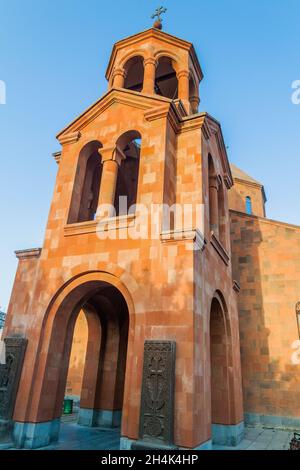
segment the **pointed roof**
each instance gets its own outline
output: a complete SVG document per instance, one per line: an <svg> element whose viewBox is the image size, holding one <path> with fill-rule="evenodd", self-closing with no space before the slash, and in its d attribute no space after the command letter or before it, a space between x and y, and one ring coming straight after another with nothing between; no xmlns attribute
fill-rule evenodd
<svg viewBox="0 0 300 470"><path fill-rule="evenodd" d="M239 168L235 165L231 163L230 165L233 177L234 178L238 179L251 183L257 184L261 186L263 186L263 184L250 176L245 172Z"/></svg>
<svg viewBox="0 0 300 470"><path fill-rule="evenodd" d="M265 203L267 200L265 190L263 184L257 180L256 180L250 176L245 172L239 168L235 165L231 163L230 166L233 178L234 179L240 180L247 183L253 184L260 187L262 191Z"/></svg>

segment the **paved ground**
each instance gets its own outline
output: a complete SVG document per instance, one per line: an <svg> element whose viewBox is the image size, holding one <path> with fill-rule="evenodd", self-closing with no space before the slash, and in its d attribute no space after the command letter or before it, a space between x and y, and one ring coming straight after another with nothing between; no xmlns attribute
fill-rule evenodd
<svg viewBox="0 0 300 470"><path fill-rule="evenodd" d="M245 437L243 441L236 447L227 447L214 445L214 450L289 450L290 442L293 436L293 431L284 430L270 429L258 427L248 427L245 431Z"/></svg>
<svg viewBox="0 0 300 470"><path fill-rule="evenodd" d="M62 423L61 426L59 442L45 448L47 450L51 449L52 450L118 450L120 441L120 433L119 429L114 429L110 430L98 428L93 428L83 427L71 422L72 423Z"/></svg>
<svg viewBox="0 0 300 470"><path fill-rule="evenodd" d="M63 416L62 419L60 435L58 442L42 449L53 450L119 450L120 433L119 429L90 428L80 426L76 424L77 416L75 415ZM229 447L214 445L213 450L288 450L290 442L294 433L290 430L285 430L271 429L259 427L247 427L245 431L245 437L241 443L236 447Z"/></svg>
<svg viewBox="0 0 300 470"><path fill-rule="evenodd" d="M79 426L71 420L68 422L64 421L61 425L60 439L58 443L47 447L47 449L68 450L117 450L119 447L119 441L120 435L119 430L110 430L98 428L89 428ZM245 433L245 438L237 447L213 446L214 450L288 450L290 442L293 436L293 432L285 430L279 430L256 427L247 427Z"/></svg>

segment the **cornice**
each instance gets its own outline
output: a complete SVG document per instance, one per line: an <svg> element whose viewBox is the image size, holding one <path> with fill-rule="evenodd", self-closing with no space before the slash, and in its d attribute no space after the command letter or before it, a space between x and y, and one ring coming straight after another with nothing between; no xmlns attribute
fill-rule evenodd
<svg viewBox="0 0 300 470"><path fill-rule="evenodd" d="M229 210L230 214L235 215L242 218L246 218L251 220L256 220L265 224L275 225L276 226L289 228L293 230L300 231L300 227L299 225L295 225L280 221L278 221L264 217L260 216L252 215L242 212L231 209Z"/></svg>
<svg viewBox="0 0 300 470"><path fill-rule="evenodd" d="M258 189L262 189L263 187L263 185L259 183L254 182L246 180L241 178L233 177L233 180L239 183L254 187Z"/></svg>
<svg viewBox="0 0 300 470"><path fill-rule="evenodd" d="M52 155L57 164L59 164L61 159L62 152L61 151L57 151L59 152L52 153Z"/></svg>
<svg viewBox="0 0 300 470"><path fill-rule="evenodd" d="M154 108L147 110L144 114L145 119L150 122L160 119L167 118L175 133L177 134L180 129L180 115L174 103L170 102L169 105L162 106L158 106Z"/></svg>
<svg viewBox="0 0 300 470"><path fill-rule="evenodd" d="M24 259L35 258L39 258L42 250L42 248L33 248L31 249L19 250L15 251L15 254L16 256L19 260Z"/></svg>
<svg viewBox="0 0 300 470"><path fill-rule="evenodd" d="M227 266L229 265L229 261L230 259L229 255L223 246L220 242L218 238L215 236L213 232L211 234L211 244L224 262Z"/></svg>
<svg viewBox="0 0 300 470"><path fill-rule="evenodd" d="M225 145L222 130L221 125L218 121L213 118L207 113L206 117L210 128L211 134L215 136L217 146L221 157L221 161L224 174L224 183L229 190L233 185L233 179L231 170Z"/></svg>
<svg viewBox="0 0 300 470"><path fill-rule="evenodd" d="M267 199L264 187L265 186L259 183L258 183L235 177L233 177L234 182L237 182L244 185L258 189L262 191L263 199L265 204L267 201Z"/></svg>
<svg viewBox="0 0 300 470"><path fill-rule="evenodd" d="M105 76L107 80L109 80L113 69L113 66L118 50L122 49L125 47L131 46L143 40L146 40L150 38L155 38L165 43L171 44L188 51L192 60L194 67L200 81L203 79L203 75L194 47L192 43L155 28L151 28L144 31L128 37L121 40L115 43L112 50L108 65Z"/></svg>
<svg viewBox="0 0 300 470"><path fill-rule="evenodd" d="M235 280L233 280L233 289L237 294L239 293L241 288L240 287L239 283Z"/></svg>
<svg viewBox="0 0 300 470"><path fill-rule="evenodd" d="M163 243L169 242L188 241L193 241L202 252L205 248L207 243L205 238L201 231L197 227L196 229L184 230L170 230L161 232L160 238Z"/></svg>
<svg viewBox="0 0 300 470"><path fill-rule="evenodd" d="M56 137L62 144L61 139L65 137L65 135L73 132L77 132L81 130L98 116L115 103L121 103L133 107L146 110L151 108L155 104L161 104L166 103L171 104L173 100L157 95L149 95L122 88L113 88L89 107L81 114L77 117L67 126L58 133Z"/></svg>
<svg viewBox="0 0 300 470"><path fill-rule="evenodd" d="M62 145L70 144L75 143L80 139L81 135L82 134L78 131L76 131L72 132L66 133L60 136L59 141Z"/></svg>

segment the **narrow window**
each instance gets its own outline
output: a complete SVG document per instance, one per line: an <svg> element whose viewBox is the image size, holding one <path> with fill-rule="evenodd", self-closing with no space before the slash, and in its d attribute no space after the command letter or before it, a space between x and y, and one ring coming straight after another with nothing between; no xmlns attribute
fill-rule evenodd
<svg viewBox="0 0 300 470"><path fill-rule="evenodd" d="M246 198L246 212L248 215L252 215L252 201L250 197L248 195Z"/></svg>

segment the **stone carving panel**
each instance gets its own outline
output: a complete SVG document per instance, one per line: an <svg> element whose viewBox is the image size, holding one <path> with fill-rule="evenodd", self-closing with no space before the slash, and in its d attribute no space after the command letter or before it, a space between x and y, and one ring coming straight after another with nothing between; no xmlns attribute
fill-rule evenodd
<svg viewBox="0 0 300 470"><path fill-rule="evenodd" d="M174 402L175 372L175 342L169 341L146 341L144 347L144 357L140 424L140 438L145 441L149 441L169 445L173 443Z"/></svg>
<svg viewBox="0 0 300 470"><path fill-rule="evenodd" d="M4 339L6 354L6 364L0 364L0 420L11 420L13 414L16 396L18 388L27 342L27 340L23 338L13 337L8 337Z"/></svg>

